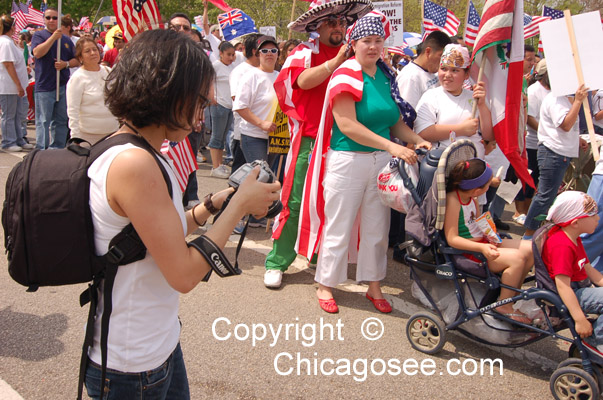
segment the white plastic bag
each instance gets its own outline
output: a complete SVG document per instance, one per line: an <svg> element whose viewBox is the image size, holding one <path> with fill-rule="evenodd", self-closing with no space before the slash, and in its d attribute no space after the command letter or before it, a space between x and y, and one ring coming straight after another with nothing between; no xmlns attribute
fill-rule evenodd
<svg viewBox="0 0 603 400"><path fill-rule="evenodd" d="M378 175L377 180L378 189L381 201L385 205L400 212L405 213L414 202L411 193L404 185L403 180L398 168L400 160L397 158L392 158L388 164L382 169ZM410 178L412 182L416 187L418 180L418 163L411 165L404 163L404 169Z"/></svg>

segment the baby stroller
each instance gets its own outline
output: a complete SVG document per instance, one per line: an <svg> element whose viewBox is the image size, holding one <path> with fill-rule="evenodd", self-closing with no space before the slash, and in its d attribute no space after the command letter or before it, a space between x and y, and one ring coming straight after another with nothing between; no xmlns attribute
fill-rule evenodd
<svg viewBox="0 0 603 400"><path fill-rule="evenodd" d="M456 330L481 343L505 347L519 347L551 336L571 343L569 358L561 363L550 378L550 389L556 399L582 398L597 399L603 389L602 356L595 350L585 345L575 330L573 320L557 293L540 255L549 226L542 227L534 236L533 246L536 269L536 285L519 291L513 298L497 301L498 293L503 285L497 275L490 272L482 254L473 254L480 262L473 261L463 255L469 252L448 247L442 231L444 222L446 194L445 189L446 178L457 162L476 157L477 153L472 141L464 139L455 142L444 150L438 149L430 151L420 164L419 178L416 187L410 179L404 179L405 187L411 191L415 204L407 211L406 230L410 240L405 243L407 247L406 263L409 267L413 282L412 293L433 312L421 312L410 316L406 328L407 338L413 348L427 354L434 354L444 347L447 331ZM516 302L522 300L525 311L537 324L529 325L492 311L497 307L511 301ZM562 336L559 331L568 328L572 337Z"/></svg>

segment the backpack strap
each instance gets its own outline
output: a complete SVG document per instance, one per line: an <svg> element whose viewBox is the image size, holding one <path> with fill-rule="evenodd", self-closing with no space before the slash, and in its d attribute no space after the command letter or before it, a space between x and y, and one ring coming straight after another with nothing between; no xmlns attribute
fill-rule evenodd
<svg viewBox="0 0 603 400"><path fill-rule="evenodd" d="M112 292L118 267L143 259L146 255L146 247L135 230L131 222L118 234L110 242L108 252L94 260L105 266L103 273L96 277L93 282L80 296L80 305L83 306L90 301L90 305L85 336L80 363L80 369L78 385L78 400L82 399L83 390L88 362L88 350L93 344L93 340L96 311L98 304L98 289L103 279L103 313L101 319L101 334L100 338L101 354L101 378L100 395L102 399L105 386L107 363L107 352L109 325L110 316L112 311ZM70 145L69 149L79 154L88 151L89 155L88 168L101 155L110 148L118 145L130 143L148 151L156 162L165 180L170 197L173 198L173 193L170 176L158 157L162 157L144 138L130 134L121 134L112 136L107 136L89 149L78 145Z"/></svg>

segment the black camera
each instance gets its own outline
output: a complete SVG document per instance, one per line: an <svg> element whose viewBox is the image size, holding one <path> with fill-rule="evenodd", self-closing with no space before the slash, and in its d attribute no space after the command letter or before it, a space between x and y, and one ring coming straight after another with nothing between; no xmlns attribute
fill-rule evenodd
<svg viewBox="0 0 603 400"><path fill-rule="evenodd" d="M277 182L277 177L270 168L267 162L262 160L256 160L254 161L243 165L230 175L228 182L229 186L233 187L236 191L242 182L246 179L249 174L256 166L260 166L260 171L257 178L258 182L269 183ZM275 218L281 211L283 207L279 199L272 203L265 218ZM225 202L224 208L227 202Z"/></svg>

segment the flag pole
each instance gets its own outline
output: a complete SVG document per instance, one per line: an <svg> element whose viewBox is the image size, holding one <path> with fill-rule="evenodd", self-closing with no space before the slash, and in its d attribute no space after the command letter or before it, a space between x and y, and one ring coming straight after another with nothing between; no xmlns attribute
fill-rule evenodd
<svg viewBox="0 0 603 400"><path fill-rule="evenodd" d="M484 72L484 70L486 59L486 53L489 49L487 47L486 49L482 51L482 58L480 62L480 66L477 81L476 83L478 83L482 80ZM477 101L474 101L473 103L471 115L472 118L476 118L475 117L477 110Z"/></svg>
<svg viewBox="0 0 603 400"><path fill-rule="evenodd" d="M581 85L585 84L582 68L573 25L573 22L570 10L565 9L564 12L564 17L567 27L576 71L578 79L578 84ZM595 135L592 119L588 96L583 101L583 107L588 128L589 136L594 160L599 161L599 151L598 142Z"/></svg>
<svg viewBox="0 0 603 400"><path fill-rule="evenodd" d="M60 81L60 70L56 70L56 99L57 103L59 101ZM57 29L61 29L61 16L62 4L62 0L58 0L58 14ZM57 57L56 61L59 62L61 59L61 39L60 37L57 41Z"/></svg>
<svg viewBox="0 0 603 400"><path fill-rule="evenodd" d="M469 5L471 0L467 0L467 4L465 21L463 39L463 41L466 45L466 37L467 29L469 14L470 8L469 10L470 5Z"/></svg>
<svg viewBox="0 0 603 400"><path fill-rule="evenodd" d="M95 15L93 20L92 21L93 24L96 24L97 19L101 8L104 1L105 0L101 0L101 1Z"/></svg>
<svg viewBox="0 0 603 400"><path fill-rule="evenodd" d="M295 12L296 0L293 0L292 7L290 22L293 22L294 20ZM292 31L293 30L289 29L288 36L288 40L290 40L292 36Z"/></svg>

